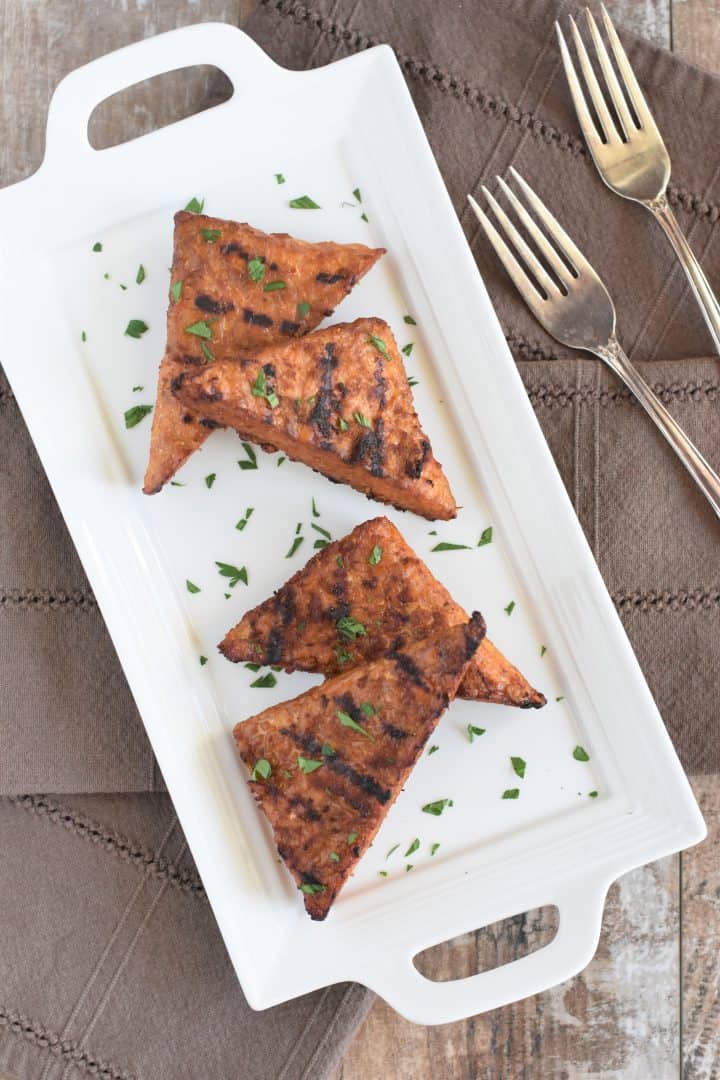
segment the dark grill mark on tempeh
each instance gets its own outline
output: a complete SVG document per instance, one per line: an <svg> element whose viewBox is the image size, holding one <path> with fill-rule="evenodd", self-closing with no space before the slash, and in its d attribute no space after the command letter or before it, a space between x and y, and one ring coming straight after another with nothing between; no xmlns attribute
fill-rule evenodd
<svg viewBox="0 0 720 1080"><path fill-rule="evenodd" d="M325 272L317 273L316 280L321 283L330 285L338 282L346 280L347 274L343 272L340 272L332 274Z"/></svg>
<svg viewBox="0 0 720 1080"><path fill-rule="evenodd" d="M277 628L273 628L270 633L268 638L268 642L265 654L265 663L270 664L277 664L280 660L282 655L283 637L282 632Z"/></svg>
<svg viewBox="0 0 720 1080"><path fill-rule="evenodd" d="M314 407L310 415L310 420L319 430L324 439L331 439L331 415L334 407L333 398L333 372L338 362L334 343L328 343L319 360L321 372L321 380Z"/></svg>
<svg viewBox="0 0 720 1080"><path fill-rule="evenodd" d="M427 439L422 439L420 446L421 453L420 457L413 461L409 461L406 466L406 474L413 479L417 479L421 476L424 465L431 450L431 445Z"/></svg>
<svg viewBox="0 0 720 1080"><path fill-rule="evenodd" d="M199 390L198 395L201 400L212 402L222 401L224 398L224 394L219 388L216 383L212 383L208 389L202 388Z"/></svg>
<svg viewBox="0 0 720 1080"><path fill-rule="evenodd" d="M308 872L301 871L301 875L303 884L322 885L318 878Z"/></svg>
<svg viewBox="0 0 720 1080"><path fill-rule="evenodd" d="M205 362L204 358L200 356L189 354L183 354L180 358L183 364L190 365L202 366Z"/></svg>
<svg viewBox="0 0 720 1080"><path fill-rule="evenodd" d="M300 329L300 323L287 320L282 320L280 327L280 331L282 334L293 335Z"/></svg>
<svg viewBox="0 0 720 1080"><path fill-rule="evenodd" d="M417 667L412 659L404 652L394 651L388 654L388 655L408 677L413 684L424 690L429 690L420 671Z"/></svg>
<svg viewBox="0 0 720 1080"><path fill-rule="evenodd" d="M375 428L366 432L356 441L351 454L351 463L363 462L369 458L370 470L373 476L384 477L383 464L384 421L380 418L376 423Z"/></svg>
<svg viewBox="0 0 720 1080"><path fill-rule="evenodd" d="M182 373L172 378L170 385L170 388L173 393L175 393L179 390L183 383L185 377L185 373Z"/></svg>
<svg viewBox="0 0 720 1080"><path fill-rule="evenodd" d="M234 304L230 301L225 301L215 300L207 294L201 294L195 297L195 306L204 312L215 314L224 314L235 309Z"/></svg>
<svg viewBox="0 0 720 1080"><path fill-rule="evenodd" d="M285 628L294 620L296 611L295 598L295 593L293 588L287 587L278 598L277 603L278 614Z"/></svg>
<svg viewBox="0 0 720 1080"><path fill-rule="evenodd" d="M372 776L359 772L343 760L341 755L336 751L335 755L322 758L326 766L336 775L341 776L384 805L390 799L390 792L380 786ZM321 756L321 744L314 736L288 728L281 728L280 733L288 738L306 754ZM353 709L352 700L347 695L341 700L348 701ZM357 710L361 719L366 720L362 712ZM351 716L350 708L345 708Z"/></svg>
<svg viewBox="0 0 720 1080"><path fill-rule="evenodd" d="M390 738L395 741L401 741L409 737L410 733L386 721L381 721L383 729Z"/></svg>
<svg viewBox="0 0 720 1080"><path fill-rule="evenodd" d="M236 254L241 258L247 261L250 257L248 252L242 249L237 243L231 242L221 246L220 250L223 255Z"/></svg>
<svg viewBox="0 0 720 1080"><path fill-rule="evenodd" d="M206 428L210 430L214 430L222 427L223 425L216 421L208 418L204 418L200 420L200 424Z"/></svg>
<svg viewBox="0 0 720 1080"><path fill-rule="evenodd" d="M191 414L185 413L182 418L182 422L186 424L194 422L193 421L193 417Z"/></svg>
<svg viewBox="0 0 720 1080"><path fill-rule="evenodd" d="M302 816L308 820L316 822L320 820L321 816L315 808L310 800L298 795L288 795L271 779L262 782L250 781L258 786L254 794L262 802L262 797L286 802L294 810L300 811Z"/></svg>
<svg viewBox="0 0 720 1080"><path fill-rule="evenodd" d="M243 318L246 323L261 326L267 328L273 326L273 319L262 313L255 312L248 308L243 308Z"/></svg>
<svg viewBox="0 0 720 1080"><path fill-rule="evenodd" d="M265 374L268 378L274 378L276 375L276 369L272 363L267 363L263 365L263 370Z"/></svg>
<svg viewBox="0 0 720 1080"><path fill-rule="evenodd" d="M371 392L372 396L376 398L381 409L385 407L386 399L387 382L383 375L385 362L382 355L378 355L375 365L374 373L375 381L375 386Z"/></svg>

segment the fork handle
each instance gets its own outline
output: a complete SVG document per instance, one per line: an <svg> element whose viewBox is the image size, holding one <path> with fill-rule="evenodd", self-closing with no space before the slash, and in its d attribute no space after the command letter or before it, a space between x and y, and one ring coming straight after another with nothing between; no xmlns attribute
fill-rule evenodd
<svg viewBox="0 0 720 1080"><path fill-rule="evenodd" d="M593 349L623 381L655 423L697 485L709 501L716 514L720 518L720 478L665 407L655 393L632 364L617 340L613 335L606 346Z"/></svg>
<svg viewBox="0 0 720 1080"><path fill-rule="evenodd" d="M720 304L711 287L700 264L694 254L669 204L666 193L644 203L651 210L668 237L683 267L704 316L715 345L716 350L720 355Z"/></svg>

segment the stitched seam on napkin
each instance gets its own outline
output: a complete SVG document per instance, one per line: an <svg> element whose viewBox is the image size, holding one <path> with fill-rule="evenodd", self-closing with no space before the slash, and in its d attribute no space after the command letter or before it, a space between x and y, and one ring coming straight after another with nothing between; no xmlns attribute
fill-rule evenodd
<svg viewBox="0 0 720 1080"><path fill-rule="evenodd" d="M587 386L576 387L544 384L539 386L526 387L530 401L534 406L550 408L568 406L576 402L586 404L597 402L601 405L624 403L636 403L633 394L624 387L603 389ZM720 394L720 386L708 381L703 383L691 382L667 385L660 383L650 384L656 395L666 402L674 401L699 403L706 400L715 401Z"/></svg>
<svg viewBox="0 0 720 1080"><path fill-rule="evenodd" d="M0 1028L5 1028L13 1034L23 1037L28 1042L54 1056L68 1059L75 1067L104 1080L136 1080L135 1075L97 1058L91 1052L84 1050L73 1040L61 1039L59 1035L35 1021L31 1020L22 1014L0 1007Z"/></svg>
<svg viewBox="0 0 720 1080"><path fill-rule="evenodd" d="M711 611L720 606L720 588L712 587L700 587L694 590L665 591L625 592L616 592L612 594L613 602L621 613L633 610L648 612L655 611L702 610Z"/></svg>
<svg viewBox="0 0 720 1080"><path fill-rule="evenodd" d="M90 819L42 795L9 796L8 801L23 809L47 818L55 824L61 824L81 838L100 845L110 852L142 869L147 869L155 876L186 892L195 895L204 895L205 890L197 873L190 870L182 870L172 863L156 857L148 850L133 844L130 840L111 830L106 829Z"/></svg>
<svg viewBox="0 0 720 1080"><path fill-rule="evenodd" d="M97 608L97 602L93 595L79 591L68 592L64 590L56 590L52 592L48 590L11 589L6 591L0 591L0 607L22 607L52 610L72 609L79 610L93 609Z"/></svg>
<svg viewBox="0 0 720 1080"><path fill-rule="evenodd" d="M462 78L438 68L428 61L413 57L395 49L396 58L403 70L439 90L480 109L486 114L528 129L532 135L571 153L572 157L582 157L591 165L585 145L580 138L540 118L532 111L524 111ZM380 43L377 39L330 18L299 3L288 3L284 0L260 0L259 6L269 9L280 17L291 17L298 23L307 23L320 34L334 38L351 49L362 51ZM687 187L670 184L667 193L671 205L680 207L689 214L702 219L707 218L712 225L720 219L720 203L708 203L703 196L690 192Z"/></svg>

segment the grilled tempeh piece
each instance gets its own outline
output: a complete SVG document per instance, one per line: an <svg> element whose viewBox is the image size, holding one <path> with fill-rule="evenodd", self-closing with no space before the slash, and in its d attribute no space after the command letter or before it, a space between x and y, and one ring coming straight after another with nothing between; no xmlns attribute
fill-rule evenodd
<svg viewBox="0 0 720 1080"><path fill-rule="evenodd" d="M385 251L358 244L310 243L282 234L267 234L250 226L183 211L175 214L175 233L166 352L160 368L151 439L150 458L143 487L146 494L157 493L193 451L201 445L216 424L203 423L173 397L170 386L174 378L205 363L211 355L216 359L245 354L277 341L286 341L314 329L337 305Z"/></svg>
<svg viewBox="0 0 720 1080"><path fill-rule="evenodd" d="M241 756L253 775L249 786L273 827L278 852L303 893L306 910L315 921L324 919L340 889L372 841L449 701L454 697L461 678L484 635L484 621L477 612L469 622L443 629L432 637L343 674L299 696L236 725L234 734Z"/></svg>
<svg viewBox="0 0 720 1080"><path fill-rule="evenodd" d="M319 552L269 599L247 613L236 627L228 632L219 649L230 661L254 661L261 664L279 664L291 671L297 669L331 676L397 648L467 619L466 613L408 545L393 524L384 516L363 523L341 540L333 542ZM544 706L545 699L486 637L460 684L460 697L527 708Z"/></svg>
<svg viewBox="0 0 720 1080"><path fill-rule="evenodd" d="M206 420L236 429L244 439L275 448L337 481L344 482L374 498L432 519L454 518L457 509L447 481L418 420L401 355L388 325L378 318L366 318L320 330L287 344L271 346L251 357L210 364L198 372L181 375L172 385L179 400Z"/></svg>

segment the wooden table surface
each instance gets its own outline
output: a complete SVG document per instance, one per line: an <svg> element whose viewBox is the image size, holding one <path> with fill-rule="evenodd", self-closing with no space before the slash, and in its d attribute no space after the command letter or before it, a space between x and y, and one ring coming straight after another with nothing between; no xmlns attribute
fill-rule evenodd
<svg viewBox="0 0 720 1080"><path fill-rule="evenodd" d="M710 830L708 840L697 848L627 874L609 892L599 950L587 969L567 984L518 1004L450 1026L422 1028L406 1022L378 999L348 1053L337 1080L671 1080L719 1080L720 1067L720 776L693 778L693 785ZM34 171L43 156L44 123L37 120L58 80L72 67L123 44L201 18L240 22L253 0L205 0L199 5L157 0L0 0L0 128L0 184L13 183ZM686 59L720 74L720 0L608 0L609 9L621 24L671 48ZM555 928L551 911L531 912L429 951L423 973L436 978L459 977L509 960L549 940ZM225 93L211 72L196 69L180 94L166 92L166 120L177 118ZM146 122L141 98L107 103L96 127L100 132L135 125L137 135Z"/></svg>

